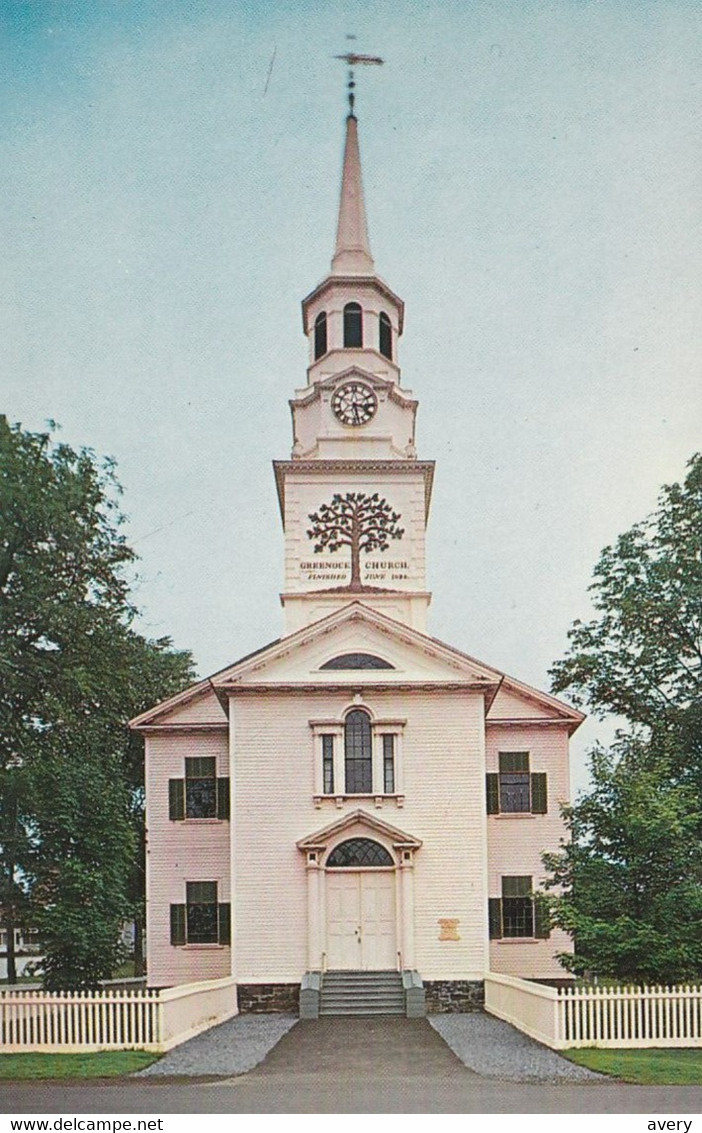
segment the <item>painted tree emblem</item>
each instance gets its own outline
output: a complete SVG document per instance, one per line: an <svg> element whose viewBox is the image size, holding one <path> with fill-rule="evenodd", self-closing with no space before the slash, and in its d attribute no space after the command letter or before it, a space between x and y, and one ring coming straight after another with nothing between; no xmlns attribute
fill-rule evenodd
<svg viewBox="0 0 702 1133"><path fill-rule="evenodd" d="M315 541L315 553L319 554L326 550L333 553L343 546L351 548L351 575L350 588L356 590L362 589L360 573L360 554L387 550L391 540L402 539L405 530L397 526L402 514L393 511L390 505L376 493L369 495L350 492L345 495L335 494L330 503L326 503L308 517L313 525L307 532L308 538Z"/></svg>

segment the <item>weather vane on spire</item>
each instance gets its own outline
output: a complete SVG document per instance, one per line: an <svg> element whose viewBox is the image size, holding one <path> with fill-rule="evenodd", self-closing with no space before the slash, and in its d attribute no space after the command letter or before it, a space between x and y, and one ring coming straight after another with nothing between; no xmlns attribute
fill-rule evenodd
<svg viewBox="0 0 702 1133"><path fill-rule="evenodd" d="M355 96L354 92L356 83L355 84L354 68L358 65L383 65L384 61L381 57L357 53L352 51L334 57L347 63L349 67L347 84L350 115L354 115L354 110ZM356 35L346 35L347 40L356 40Z"/></svg>

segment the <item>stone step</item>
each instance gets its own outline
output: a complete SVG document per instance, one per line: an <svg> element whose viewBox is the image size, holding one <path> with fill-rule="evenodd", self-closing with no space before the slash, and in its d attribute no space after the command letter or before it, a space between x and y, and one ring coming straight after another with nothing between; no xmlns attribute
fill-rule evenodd
<svg viewBox="0 0 702 1133"><path fill-rule="evenodd" d="M373 972L328 972L323 976L323 985L336 984L340 983L356 985L367 984L374 986L380 984L394 984L401 985L402 979L399 973Z"/></svg>
<svg viewBox="0 0 702 1133"><path fill-rule="evenodd" d="M320 992L319 1015L404 1015L406 1010L404 989L401 975L395 971L349 971L326 972L323 978Z"/></svg>
<svg viewBox="0 0 702 1133"><path fill-rule="evenodd" d="M355 1003L402 1005L404 1004L404 993L396 994L392 993L386 994L357 994L346 992L336 992L321 996L321 1002L325 1005Z"/></svg>
<svg viewBox="0 0 702 1133"><path fill-rule="evenodd" d="M324 980L322 984L322 988L356 988L360 991L364 988L368 988L372 991L378 988L402 988L402 980Z"/></svg>
<svg viewBox="0 0 702 1133"><path fill-rule="evenodd" d="M404 1016L405 1012L404 1006L395 1008L381 1006L346 1005L341 1007L328 1008L320 1005L319 1016L366 1015L391 1015Z"/></svg>

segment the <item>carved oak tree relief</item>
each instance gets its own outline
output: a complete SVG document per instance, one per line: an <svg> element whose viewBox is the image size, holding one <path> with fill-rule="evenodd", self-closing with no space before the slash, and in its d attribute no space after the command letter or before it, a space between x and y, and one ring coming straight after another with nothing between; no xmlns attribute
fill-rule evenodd
<svg viewBox="0 0 702 1133"><path fill-rule="evenodd" d="M394 512L389 504L376 493L369 495L350 492L345 495L335 494L330 503L322 504L318 511L309 515L312 526L307 532L308 538L315 541L315 553L319 554L326 550L333 553L343 546L351 548L351 590L362 590L360 571L360 554L388 550L390 540L401 539L405 530L397 526L402 514Z"/></svg>

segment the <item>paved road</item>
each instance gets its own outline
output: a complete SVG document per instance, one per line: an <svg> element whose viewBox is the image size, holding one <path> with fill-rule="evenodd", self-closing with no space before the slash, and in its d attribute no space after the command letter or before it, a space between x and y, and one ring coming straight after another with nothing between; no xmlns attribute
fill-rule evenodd
<svg viewBox="0 0 702 1133"><path fill-rule="evenodd" d="M547 1085L495 1082L472 1074L459 1065L459 1073L437 1079L422 1073L371 1075L360 1081L343 1072L298 1081L287 1076L270 1075L262 1079L256 1070L231 1083L203 1085L136 1081L100 1085L4 1084L0 1089L0 1113L120 1114L221 1113L591 1113L694 1114L702 1113L702 1090L697 1087L662 1087Z"/></svg>
<svg viewBox="0 0 702 1133"><path fill-rule="evenodd" d="M144 1114L203 1112L242 1113L559 1113L702 1113L702 1087L636 1087L607 1082L544 1084L507 1082L484 1078L466 1068L425 1020L380 1019L300 1021L274 1048L263 1063L241 1077L207 1082L135 1078L92 1085L32 1084L0 1084L0 1111L7 1113L34 1112Z"/></svg>

